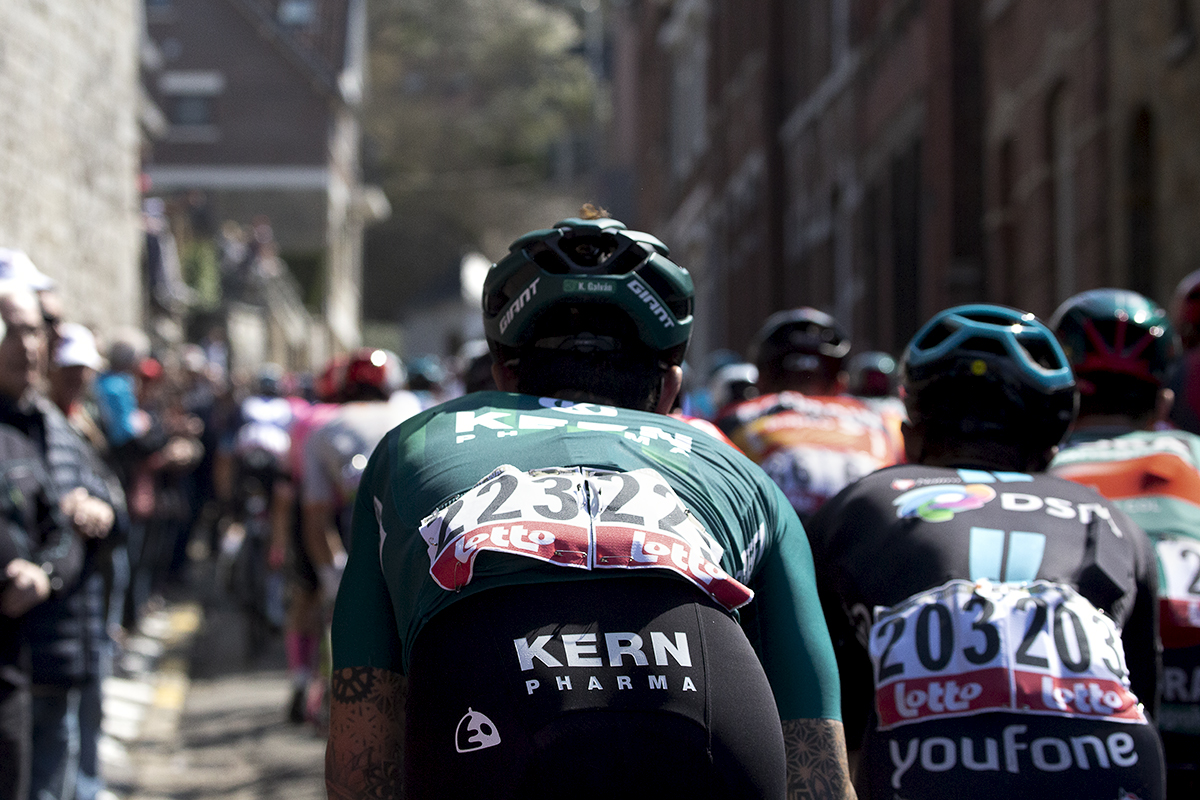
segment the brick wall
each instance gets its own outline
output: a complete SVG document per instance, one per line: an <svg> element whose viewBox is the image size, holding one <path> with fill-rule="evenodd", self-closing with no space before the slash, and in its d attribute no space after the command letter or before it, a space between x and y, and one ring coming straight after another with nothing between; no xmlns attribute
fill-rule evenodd
<svg viewBox="0 0 1200 800"><path fill-rule="evenodd" d="M1200 44L1200 0L1147 3L1136 0L1109 0L1108 11L1110 74L1110 215L1111 269L1114 279L1167 303L1179 278L1200 267ZM1144 136L1147 153L1140 153L1139 137Z"/></svg>
<svg viewBox="0 0 1200 800"><path fill-rule="evenodd" d="M0 4L0 244L25 249L42 270L59 281L69 316L79 321L104 328L141 322L140 258L141 240L138 211L139 131L137 122L138 84L137 71L139 0L94 0L66 3L55 0L8 0Z"/></svg>
<svg viewBox="0 0 1200 800"><path fill-rule="evenodd" d="M1103 3L1086 0L1047 3L1042 0L1017 0L985 5L984 25L987 123L985 133L991 297L1048 316L1064 298L1078 291L1112 282L1108 249L1106 48Z"/></svg>

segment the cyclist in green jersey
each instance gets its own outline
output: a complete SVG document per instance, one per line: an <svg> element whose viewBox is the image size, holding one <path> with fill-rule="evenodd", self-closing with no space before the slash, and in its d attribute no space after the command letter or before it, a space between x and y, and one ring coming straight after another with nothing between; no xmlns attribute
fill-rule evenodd
<svg viewBox="0 0 1200 800"><path fill-rule="evenodd" d="M1175 398L1167 385L1179 352L1179 341L1165 310L1145 296L1122 289L1095 289L1071 297L1061 305L1050 322L1070 358L1081 389L1080 415L1063 449L1051 464L1053 473L1097 489L1147 532L1156 551L1158 570L1159 633L1163 649L1163 677L1160 682L1161 706L1156 720L1165 748L1168 797L1195 797L1200 791L1200 580L1200 437L1186 431L1163 428Z"/></svg>
<svg viewBox="0 0 1200 800"><path fill-rule="evenodd" d="M680 367L692 324L692 281L659 240L605 217L572 218L519 239L489 273L484 286L484 322L500 392L473 393L425 411L386 435L365 469L355 503L349 558L334 614L331 722L325 775L330 797L609 797L622 795L720 797L851 796L839 708L836 663L818 601L808 543L795 512L765 473L733 449L666 415L682 382Z"/></svg>

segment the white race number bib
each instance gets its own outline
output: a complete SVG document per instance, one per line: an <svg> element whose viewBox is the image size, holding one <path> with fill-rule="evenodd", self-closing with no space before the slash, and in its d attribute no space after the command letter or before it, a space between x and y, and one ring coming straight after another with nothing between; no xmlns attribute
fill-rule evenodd
<svg viewBox="0 0 1200 800"><path fill-rule="evenodd" d="M891 609L877 609L868 643L876 684L876 705L881 729L930 719L971 715L984 711L1005 711L1145 723L1141 707L1131 690L1121 640L1115 623L1069 586L1041 581L1013 584L955 580L914 596Z"/></svg>
<svg viewBox="0 0 1200 800"><path fill-rule="evenodd" d="M471 582L476 555L483 550L494 550L570 568L587 569L668 569L686 578L730 610L738 608L753 598L753 592L723 571L719 564L724 550L687 509L663 477L649 467L626 473L578 468L523 472L504 464L446 507L423 519L420 532L428 547L431 577L442 589L455 590Z"/></svg>

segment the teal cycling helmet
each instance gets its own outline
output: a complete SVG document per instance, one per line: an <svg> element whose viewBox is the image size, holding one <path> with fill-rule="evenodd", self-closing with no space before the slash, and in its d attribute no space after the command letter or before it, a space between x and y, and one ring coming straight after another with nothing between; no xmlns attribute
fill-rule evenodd
<svg viewBox="0 0 1200 800"><path fill-rule="evenodd" d="M1084 394L1094 394L1093 380L1103 375L1116 375L1161 387L1167 381L1169 372L1179 353L1178 341L1166 311L1148 298L1130 290L1107 288L1087 291L1069 298L1056 310L1050 322L1066 353Z"/></svg>
<svg viewBox="0 0 1200 800"><path fill-rule="evenodd" d="M670 366L681 365L692 327L694 286L689 272L668 259L669 249L653 235L627 229L623 223L609 218L588 219L572 218L558 222L553 228L530 232L512 243L509 254L492 266L485 278L483 293L483 318L486 337L493 346L518 351L529 347L584 352L618 349L628 344L604 333L579 329L570 315L553 313L564 308L614 312L631 323L639 343Z"/></svg>
<svg viewBox="0 0 1200 800"><path fill-rule="evenodd" d="M977 304L953 307L936 314L914 336L903 355L901 367L906 407L912 423L952 429L967 437L978 437L1048 448L1060 443L1077 414L1078 398L1075 381L1067 357L1053 333L1033 314L997 305Z"/></svg>

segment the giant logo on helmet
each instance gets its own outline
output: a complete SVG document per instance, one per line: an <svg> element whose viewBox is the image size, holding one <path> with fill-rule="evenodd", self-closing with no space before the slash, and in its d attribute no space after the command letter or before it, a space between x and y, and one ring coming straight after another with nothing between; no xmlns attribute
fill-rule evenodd
<svg viewBox="0 0 1200 800"><path fill-rule="evenodd" d="M524 290L515 297L499 321L499 330L502 335L518 313L520 313L531 298L536 295L538 284L541 278L539 277L533 280Z"/></svg>
<svg viewBox="0 0 1200 800"><path fill-rule="evenodd" d="M627 287L646 304L654 315L658 317L664 328L674 327L675 323L672 319L667 309L662 306L654 294L637 279L628 281Z"/></svg>
<svg viewBox="0 0 1200 800"><path fill-rule="evenodd" d="M927 522L942 522L952 520L956 514L980 509L997 496L991 487L981 484L967 484L965 485L944 485L926 486L910 490L893 500L893 505L897 508L897 518L907 518L918 517Z"/></svg>

